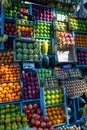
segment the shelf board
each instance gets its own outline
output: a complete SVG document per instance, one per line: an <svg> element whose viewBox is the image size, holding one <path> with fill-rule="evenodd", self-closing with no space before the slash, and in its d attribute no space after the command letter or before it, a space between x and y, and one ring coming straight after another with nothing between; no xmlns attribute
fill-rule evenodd
<svg viewBox="0 0 87 130"><path fill-rule="evenodd" d="M60 123L62 124L57 124L53 125L53 127L64 126L67 124L65 123Z"/></svg>
<svg viewBox="0 0 87 130"><path fill-rule="evenodd" d="M35 20L35 22L41 22L52 23L51 21L39 20Z"/></svg>
<svg viewBox="0 0 87 130"><path fill-rule="evenodd" d="M45 37L36 36L35 39L46 39L51 40L53 38Z"/></svg>
<svg viewBox="0 0 87 130"><path fill-rule="evenodd" d="M87 68L87 65L76 65L76 67L83 68Z"/></svg>
<svg viewBox="0 0 87 130"><path fill-rule="evenodd" d="M60 103L60 104L48 105L47 104L46 108L51 107L61 106L66 105L64 103Z"/></svg>
<svg viewBox="0 0 87 130"><path fill-rule="evenodd" d="M6 20L10 22L13 21L11 22L15 22L16 19L14 18L9 17L5 17L5 21Z"/></svg>
<svg viewBox="0 0 87 130"><path fill-rule="evenodd" d="M84 94L79 94L72 97L68 97L71 99L79 98L79 97L83 95Z"/></svg>
<svg viewBox="0 0 87 130"><path fill-rule="evenodd" d="M4 102L0 102L0 106L8 104L13 104L20 103L20 102L22 99L18 101L12 101Z"/></svg>
<svg viewBox="0 0 87 130"><path fill-rule="evenodd" d="M74 30L71 32L74 32L76 34L87 34L87 32L85 31L80 31Z"/></svg>
<svg viewBox="0 0 87 130"><path fill-rule="evenodd" d="M76 49L83 49L87 50L87 46L76 46Z"/></svg>
<svg viewBox="0 0 87 130"><path fill-rule="evenodd" d="M26 38L20 37L22 38L16 38L17 41L25 41L34 43L36 41L30 38Z"/></svg>
<svg viewBox="0 0 87 130"><path fill-rule="evenodd" d="M40 99L30 99L26 100L23 100L23 103L28 102L40 101Z"/></svg>
<svg viewBox="0 0 87 130"><path fill-rule="evenodd" d="M16 38L16 36L14 35L8 35L8 37Z"/></svg>

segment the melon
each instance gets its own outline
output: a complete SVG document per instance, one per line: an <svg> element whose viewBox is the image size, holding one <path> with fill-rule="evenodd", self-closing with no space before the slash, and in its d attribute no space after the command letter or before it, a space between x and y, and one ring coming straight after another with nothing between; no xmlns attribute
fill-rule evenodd
<svg viewBox="0 0 87 130"><path fill-rule="evenodd" d="M37 55L39 54L39 49L35 48L37 49L34 49L34 54Z"/></svg>
<svg viewBox="0 0 87 130"><path fill-rule="evenodd" d="M38 55L34 55L33 58L34 61L38 61L39 57Z"/></svg>
<svg viewBox="0 0 87 130"><path fill-rule="evenodd" d="M34 43L34 48L38 48L40 44L38 43Z"/></svg>
<svg viewBox="0 0 87 130"><path fill-rule="evenodd" d="M17 53L22 53L22 48L19 48L15 51L17 51Z"/></svg>
<svg viewBox="0 0 87 130"><path fill-rule="evenodd" d="M22 60L22 54L20 53L18 53L16 57L18 61L19 60Z"/></svg>
<svg viewBox="0 0 87 130"><path fill-rule="evenodd" d="M33 44L28 44L28 48L31 49L33 49Z"/></svg>
<svg viewBox="0 0 87 130"><path fill-rule="evenodd" d="M27 48L27 43L22 43L22 47L23 49Z"/></svg>
<svg viewBox="0 0 87 130"><path fill-rule="evenodd" d="M32 61L33 61L33 55L29 55L29 60Z"/></svg>
<svg viewBox="0 0 87 130"><path fill-rule="evenodd" d="M31 49L29 49L28 53L29 55L33 55L33 50Z"/></svg>
<svg viewBox="0 0 87 130"><path fill-rule="evenodd" d="M26 54L28 54L28 49L23 49L23 53Z"/></svg>
<svg viewBox="0 0 87 130"><path fill-rule="evenodd" d="M23 55L23 60L28 60L28 55L26 54Z"/></svg>
<svg viewBox="0 0 87 130"><path fill-rule="evenodd" d="M16 48L18 48L22 47L22 43L20 42L16 42Z"/></svg>

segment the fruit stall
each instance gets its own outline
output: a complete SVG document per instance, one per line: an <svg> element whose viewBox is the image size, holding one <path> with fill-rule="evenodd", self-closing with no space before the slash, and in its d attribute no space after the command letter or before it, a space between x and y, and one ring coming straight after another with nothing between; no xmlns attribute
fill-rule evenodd
<svg viewBox="0 0 87 130"><path fill-rule="evenodd" d="M21 1L21 0L3 0L0 3L0 130L87 130L87 40L87 19L78 17L73 13L76 11L77 5L82 1L78 0L71 1L73 0L58 0L54 2L53 0L45 1L35 0L31 1L25 0Z"/></svg>

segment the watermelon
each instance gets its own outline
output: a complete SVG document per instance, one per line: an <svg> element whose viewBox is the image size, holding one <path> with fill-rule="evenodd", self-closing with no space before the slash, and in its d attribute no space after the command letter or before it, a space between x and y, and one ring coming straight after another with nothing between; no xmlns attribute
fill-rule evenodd
<svg viewBox="0 0 87 130"><path fill-rule="evenodd" d="M23 49L23 54L28 54L28 49Z"/></svg>
<svg viewBox="0 0 87 130"><path fill-rule="evenodd" d="M22 47L23 49L27 48L27 43L22 43Z"/></svg>
<svg viewBox="0 0 87 130"><path fill-rule="evenodd" d="M28 60L28 55L26 54L23 55L23 60Z"/></svg>
<svg viewBox="0 0 87 130"><path fill-rule="evenodd" d="M33 49L33 44L28 44L28 48L31 49Z"/></svg>

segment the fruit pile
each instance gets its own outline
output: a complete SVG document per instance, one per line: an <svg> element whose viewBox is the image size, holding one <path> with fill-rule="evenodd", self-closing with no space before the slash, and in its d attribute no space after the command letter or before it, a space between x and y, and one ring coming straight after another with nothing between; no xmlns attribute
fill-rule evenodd
<svg viewBox="0 0 87 130"><path fill-rule="evenodd" d="M81 126L78 126L74 125L72 126L68 126L67 128L67 126L63 128L61 127L60 126L58 130L81 130Z"/></svg>
<svg viewBox="0 0 87 130"><path fill-rule="evenodd" d="M41 22L36 22L35 27L35 33L36 37L40 36L41 37L45 37L52 38L53 34L52 33L52 24L51 23Z"/></svg>
<svg viewBox="0 0 87 130"><path fill-rule="evenodd" d="M58 21L55 21L54 24L54 30L57 30L64 31L68 30L68 26L67 23Z"/></svg>
<svg viewBox="0 0 87 130"><path fill-rule="evenodd" d="M87 86L85 80L83 79L79 80L81 79L75 79L77 80L73 79L75 80L66 81L62 81L62 85L66 86L66 88L67 96L71 96L69 97L80 95L78 94L83 94L87 88Z"/></svg>
<svg viewBox="0 0 87 130"><path fill-rule="evenodd" d="M25 4L23 4L19 3L19 4L15 2L12 2L12 4L10 8L6 8L5 11L5 16L7 17L11 17L15 18L17 12L21 11L22 10L30 8L29 7L29 5ZM21 9L21 10L20 11L20 9Z"/></svg>
<svg viewBox="0 0 87 130"><path fill-rule="evenodd" d="M33 21L30 21L22 19L17 19L16 22L17 25L21 25L28 26L33 26ZM25 29L28 30L28 27Z"/></svg>
<svg viewBox="0 0 87 130"><path fill-rule="evenodd" d="M41 43L41 50L43 50L42 45L45 41L46 42L48 43L48 53L52 53L52 41L50 40L43 39L45 40L41 39L36 39L37 42ZM43 51L42 52L43 54Z"/></svg>
<svg viewBox="0 0 87 130"><path fill-rule="evenodd" d="M20 83L18 82L13 82L15 83L10 82L8 83L0 83L0 102L5 102L17 100L20 100L22 95Z"/></svg>
<svg viewBox="0 0 87 130"><path fill-rule="evenodd" d="M62 69L60 70L58 70L54 71L56 78L60 79L64 79L68 78L68 74L66 70Z"/></svg>
<svg viewBox="0 0 87 130"><path fill-rule="evenodd" d="M59 104L63 103L63 97L64 99L63 90L61 89L54 89L56 90L50 89L52 90L45 90L44 94L45 96L45 101L46 105L50 105Z"/></svg>
<svg viewBox="0 0 87 130"><path fill-rule="evenodd" d="M52 107L46 108L46 114L50 121L51 121L52 125L65 123L66 115L65 111L62 107L58 106L56 107Z"/></svg>
<svg viewBox="0 0 87 130"><path fill-rule="evenodd" d="M38 72L38 78L41 80L45 78L45 77L49 77L52 76L52 71L48 69L39 69Z"/></svg>
<svg viewBox="0 0 87 130"><path fill-rule="evenodd" d="M42 115L42 112L38 104L34 103L35 104L25 104L24 107L24 111L27 117L29 126L35 130L54 130L54 129L51 124L51 122L50 122L48 117L44 117L40 116Z"/></svg>
<svg viewBox="0 0 87 130"><path fill-rule="evenodd" d="M87 31L87 20L83 20L72 18L70 18L70 28L73 30L86 31Z"/></svg>
<svg viewBox="0 0 87 130"><path fill-rule="evenodd" d="M44 81L44 87L48 88L46 87L50 88L48 87L54 87L58 86L58 82L56 78L51 76L49 77L44 78L43 83Z"/></svg>
<svg viewBox="0 0 87 130"><path fill-rule="evenodd" d="M5 49L13 49L13 39L9 38L8 39L4 44Z"/></svg>
<svg viewBox="0 0 87 130"><path fill-rule="evenodd" d="M15 104L10 104L12 105L7 104L9 105L0 106L0 130L17 130L21 128L29 128L27 121L26 115L24 113L20 113L20 106Z"/></svg>
<svg viewBox="0 0 87 130"><path fill-rule="evenodd" d="M4 51L0 52L0 62L3 63L11 63L15 60L13 60L13 55L14 55L13 51Z"/></svg>
<svg viewBox="0 0 87 130"><path fill-rule="evenodd" d="M81 34L75 34L75 40L76 46L87 46L87 41L86 38L87 40L87 35Z"/></svg>
<svg viewBox="0 0 87 130"><path fill-rule="evenodd" d="M61 46L62 45L75 45L74 39L73 39L72 35L68 32L57 31L56 33L57 43L58 44Z"/></svg>
<svg viewBox="0 0 87 130"><path fill-rule="evenodd" d="M17 37L22 37L31 38L33 32L33 28L31 27L20 25L18 25L17 28Z"/></svg>
<svg viewBox="0 0 87 130"><path fill-rule="evenodd" d="M87 50L84 50L80 49L82 50L77 50L77 54L78 64L83 65L87 64Z"/></svg>
<svg viewBox="0 0 87 130"><path fill-rule="evenodd" d="M16 49L15 47L16 55L16 60L21 61L21 60L25 60L26 62L26 60L33 61L38 61L39 60L40 50L40 46L37 42L33 43L24 42L16 41L16 47L15 45Z"/></svg>
<svg viewBox="0 0 87 130"><path fill-rule="evenodd" d="M37 73L35 72L30 72L28 73L24 71L22 72L23 80L23 85L24 89L23 87L24 91L24 99L34 99L39 98L40 94L40 90L38 80Z"/></svg>
<svg viewBox="0 0 87 130"><path fill-rule="evenodd" d="M49 21L53 21L53 9L52 8L48 8L40 6L33 5L33 10L32 8L33 12L33 16L34 15L36 20L42 20Z"/></svg>
<svg viewBox="0 0 87 130"><path fill-rule="evenodd" d="M82 77L82 75L79 69L73 68L71 69L69 69L69 73L70 77Z"/></svg>
<svg viewBox="0 0 87 130"><path fill-rule="evenodd" d="M5 22L4 27L4 33L10 35L15 35L16 33L16 29L15 31L16 24L12 22Z"/></svg>
<svg viewBox="0 0 87 130"><path fill-rule="evenodd" d="M20 71L19 66L15 65L7 65L1 64L0 67L0 82L9 81L20 80Z"/></svg>

